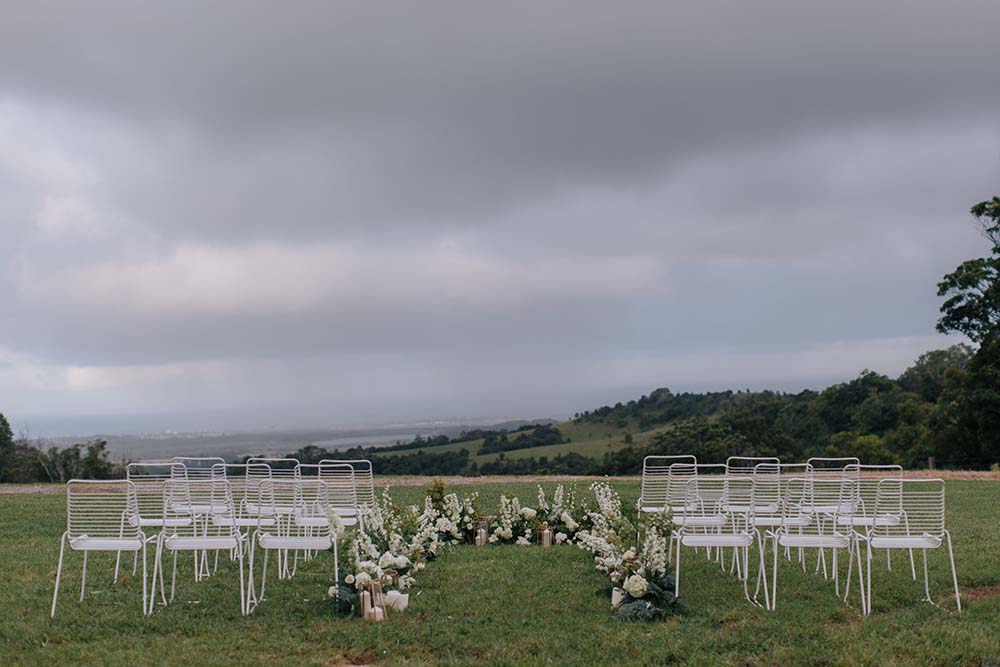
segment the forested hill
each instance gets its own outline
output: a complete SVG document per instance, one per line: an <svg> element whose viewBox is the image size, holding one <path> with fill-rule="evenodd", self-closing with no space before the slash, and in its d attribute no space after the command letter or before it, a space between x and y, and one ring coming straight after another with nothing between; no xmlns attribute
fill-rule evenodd
<svg viewBox="0 0 1000 667"><path fill-rule="evenodd" d="M985 468L1000 461L1000 450L969 431L965 417L976 372L974 351L965 344L925 353L897 379L866 370L853 380L823 389L792 394L770 391L727 391L703 393L674 393L665 387L630 401L578 413L572 420L554 425L525 426L516 431L475 431L453 439L423 439L392 448L329 453L311 449L292 453L299 458L371 456L386 474L506 474L549 473L632 474L641 468L642 457L651 454L691 453L703 461L720 462L733 455L774 455L793 462L813 456L856 456L869 463L900 463L909 468L926 468L931 458L941 467Z"/></svg>

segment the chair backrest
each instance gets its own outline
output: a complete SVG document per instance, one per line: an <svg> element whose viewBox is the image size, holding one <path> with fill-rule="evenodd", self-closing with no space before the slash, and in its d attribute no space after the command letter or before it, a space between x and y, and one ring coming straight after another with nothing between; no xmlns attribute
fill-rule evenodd
<svg viewBox="0 0 1000 667"><path fill-rule="evenodd" d="M681 461L669 465L667 480L667 501L672 510L676 511L676 507L686 504L689 493L688 483L692 480L696 481L699 477L706 476L716 477L725 475L725 466L721 464L700 464Z"/></svg>
<svg viewBox="0 0 1000 667"><path fill-rule="evenodd" d="M219 522L224 518L233 519L236 515L229 480L216 477L207 476L202 479L194 479L174 478L164 483L163 509L165 529L169 534L187 537L209 537L232 536L236 534L234 522ZM197 517L209 515L214 520L201 522ZM179 521L187 518L197 518L193 521Z"/></svg>
<svg viewBox="0 0 1000 667"><path fill-rule="evenodd" d="M311 477L307 479L287 477L277 477L269 479L263 479L257 482L260 505L258 516L261 520L277 516L313 517L326 516L328 495L325 482L320 477ZM317 536L329 532L329 525L324 522L315 525L312 535ZM280 528L268 528L268 532L282 532Z"/></svg>
<svg viewBox="0 0 1000 667"><path fill-rule="evenodd" d="M777 457L768 457L762 456L758 457L740 456L732 456L726 459L725 467L727 475L732 476L740 476L738 475L752 476L756 466L762 463L780 464L780 459Z"/></svg>
<svg viewBox="0 0 1000 667"><path fill-rule="evenodd" d="M752 483L752 499L751 503L754 508L755 515L762 515L775 516L779 514L782 495L781 484L781 464L769 463L764 462L755 466L751 477Z"/></svg>
<svg viewBox="0 0 1000 667"><path fill-rule="evenodd" d="M832 479L804 477L793 477L785 480L785 493L782 505L782 526L798 536L830 536L836 534L843 523L840 518L844 516L850 516L852 485L848 479Z"/></svg>
<svg viewBox="0 0 1000 667"><path fill-rule="evenodd" d="M332 460L324 459L319 463L345 463L351 465L354 471L358 505L363 506L374 504L375 500L375 496L373 470L372 462L366 459L346 460Z"/></svg>
<svg viewBox="0 0 1000 667"><path fill-rule="evenodd" d="M881 537L923 536L943 537L945 527L945 482L940 479L883 479L878 482L876 493L876 517L888 517L894 514L900 517L900 521L876 521L873 528L874 535Z"/></svg>
<svg viewBox="0 0 1000 667"><path fill-rule="evenodd" d="M857 479L858 473L856 466L860 464L858 457L812 457L807 460L808 465L812 467L812 475L814 479L838 479L842 478Z"/></svg>
<svg viewBox="0 0 1000 667"><path fill-rule="evenodd" d="M675 463L682 463L697 464L697 458L692 455L650 455L643 459L640 497L638 503L640 507L662 507L668 504L668 495L670 466Z"/></svg>
<svg viewBox="0 0 1000 667"><path fill-rule="evenodd" d="M226 473L224 468L220 470L216 466L227 463L220 457L190 457L176 456L171 459L171 463L178 464L173 469L172 474L173 478L187 479L191 481L209 479L213 479L215 475Z"/></svg>
<svg viewBox="0 0 1000 667"><path fill-rule="evenodd" d="M854 491L853 496L853 511L855 516L869 519L875 516L876 499L879 482L884 479L895 480L903 480L903 466L895 465L877 465L849 464L845 469L845 474L852 482Z"/></svg>
<svg viewBox="0 0 1000 667"><path fill-rule="evenodd" d="M319 465L318 476L324 481L327 504L340 516L352 516L357 514L359 507L363 506L359 499L362 495L362 489L366 488L367 484L363 482L359 483L354 466L347 462L324 460Z"/></svg>
<svg viewBox="0 0 1000 667"><path fill-rule="evenodd" d="M298 468L300 463L297 459L285 457L251 457L246 460L247 466L254 466L255 473L263 471L262 465L268 466L269 470L268 477L275 479L282 478L295 479L299 473Z"/></svg>
<svg viewBox="0 0 1000 667"><path fill-rule="evenodd" d="M79 480L74 479L66 483L67 529L70 539L86 536L92 538L122 538L129 539L138 537L142 534L139 525L125 520L131 506L135 501L133 484L126 480Z"/></svg>
<svg viewBox="0 0 1000 667"><path fill-rule="evenodd" d="M734 492L739 496L749 498L752 481L750 477L744 476L731 477L724 475L701 475L687 479L684 485L684 502L673 510L675 519L681 525L685 534L701 534L722 535L748 532L748 523L742 515L738 517L728 509L732 504L730 500Z"/></svg>
<svg viewBox="0 0 1000 667"><path fill-rule="evenodd" d="M157 521L162 519L164 482L172 478L173 468L176 464L168 462L134 462L126 465L126 480L133 482L134 496L135 501L130 507L130 518L148 521Z"/></svg>
<svg viewBox="0 0 1000 667"><path fill-rule="evenodd" d="M265 464L231 463L215 464L213 476L225 478L230 484L230 491L232 496L234 509L239 516L245 516L248 504L256 505L258 500L255 496L260 487L255 481L270 477L270 468Z"/></svg>

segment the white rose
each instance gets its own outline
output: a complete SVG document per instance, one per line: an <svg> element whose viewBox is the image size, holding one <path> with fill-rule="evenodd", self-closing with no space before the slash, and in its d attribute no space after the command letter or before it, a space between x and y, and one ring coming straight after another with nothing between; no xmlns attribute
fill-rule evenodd
<svg viewBox="0 0 1000 667"><path fill-rule="evenodd" d="M637 574L631 576L624 581L623 588L628 594L634 598L641 598L646 594L648 587L648 583L644 578Z"/></svg>
<svg viewBox="0 0 1000 667"><path fill-rule="evenodd" d="M560 544L565 541L568 537L567 534L563 533L564 532L560 532L556 534L555 539L556 544Z"/></svg>
<svg viewBox="0 0 1000 667"><path fill-rule="evenodd" d="M357 575L355 581L356 583L356 587L360 589L366 586L371 581L371 577L365 572L362 572Z"/></svg>
<svg viewBox="0 0 1000 667"><path fill-rule="evenodd" d="M521 510L522 515L525 519L530 520L535 518L537 514L535 510L529 507L526 507Z"/></svg>
<svg viewBox="0 0 1000 667"><path fill-rule="evenodd" d="M355 579L354 575L350 574L348 574L345 578L345 583L349 585L351 585L355 583Z"/></svg>
<svg viewBox="0 0 1000 667"><path fill-rule="evenodd" d="M337 587L335 586L331 586L330 588L329 586L327 593L328 597L335 597L337 593Z"/></svg>

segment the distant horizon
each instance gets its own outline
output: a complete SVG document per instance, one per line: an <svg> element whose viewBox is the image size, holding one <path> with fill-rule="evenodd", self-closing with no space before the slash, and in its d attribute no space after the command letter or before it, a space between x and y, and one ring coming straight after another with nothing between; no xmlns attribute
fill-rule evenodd
<svg viewBox="0 0 1000 667"><path fill-rule="evenodd" d="M603 392L595 392L588 403L571 409L541 410L538 414L498 409L497 413L489 414L389 414L382 422L376 418L352 422L324 422L318 417L307 416L309 409L299 406L302 416L273 419L268 423L248 416L269 410L264 406L234 411L228 414L215 414L203 412L25 416L4 413L16 433L27 429L33 438L81 438L89 436L149 436L173 433L179 435L219 433L231 434L325 430L342 432L356 430L371 431L394 428L423 427L438 424L451 427L464 425L479 426L511 421L553 419L562 422L583 411L636 399L657 389L666 387L675 393L699 393L727 391L776 391L793 394L809 390L817 391L855 378L867 368L860 368L851 374L802 384L788 383L724 385L719 383L671 385L666 382L655 386L609 388ZM961 338L940 336L941 345L924 350L940 349L966 341ZM901 368L889 372L876 368L866 369L895 378L914 361L916 356ZM295 408L284 407L294 413ZM272 408L273 413L282 409Z"/></svg>

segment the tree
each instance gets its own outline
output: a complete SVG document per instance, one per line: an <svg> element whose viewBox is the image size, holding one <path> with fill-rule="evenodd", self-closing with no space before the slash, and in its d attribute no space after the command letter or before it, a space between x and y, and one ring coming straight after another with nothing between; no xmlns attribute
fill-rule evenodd
<svg viewBox="0 0 1000 667"><path fill-rule="evenodd" d="M13 436L11 428L7 420L4 415L0 412L0 482L5 481L9 481L9 475L15 454L15 450Z"/></svg>
<svg viewBox="0 0 1000 667"><path fill-rule="evenodd" d="M922 400L931 403L936 403L941 395L947 370L952 367L965 368L974 354L973 350L968 344L960 343L945 349L929 351L919 356L917 360L899 377L898 382L905 391L911 392L919 395Z"/></svg>
<svg viewBox="0 0 1000 667"><path fill-rule="evenodd" d="M937 324L937 328L941 333L961 332L977 343L982 343L988 339L996 337L1000 320L1000 197L995 197L991 200L982 202L972 207L971 212L992 244L992 253L990 257L978 258L964 262L938 284L938 295L947 299L941 307L942 315Z"/></svg>

